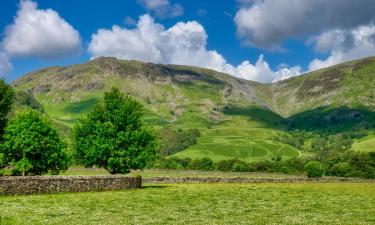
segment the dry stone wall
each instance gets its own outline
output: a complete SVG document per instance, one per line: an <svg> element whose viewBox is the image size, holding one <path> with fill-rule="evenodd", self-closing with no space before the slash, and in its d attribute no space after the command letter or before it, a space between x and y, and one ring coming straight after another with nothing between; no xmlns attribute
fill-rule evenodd
<svg viewBox="0 0 375 225"><path fill-rule="evenodd" d="M26 194L43 193L66 192L77 192L96 191L117 190L137 188L141 187L142 180L141 177L132 177L117 175L112 175L110 176L34 176L16 177L10 176L0 177L0 195L13 195Z"/></svg>

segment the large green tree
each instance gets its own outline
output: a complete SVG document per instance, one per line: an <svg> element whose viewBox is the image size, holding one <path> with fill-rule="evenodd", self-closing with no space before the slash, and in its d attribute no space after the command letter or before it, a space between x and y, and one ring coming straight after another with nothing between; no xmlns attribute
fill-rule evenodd
<svg viewBox="0 0 375 225"><path fill-rule="evenodd" d="M30 109L26 109L17 113L9 122L5 130L4 137L4 141L0 149L3 156L3 162L12 167L14 175L39 175L44 174L50 171L53 174L57 174L62 170L66 170L68 167L68 158L65 152L66 145L59 137L56 131L48 120L40 115L37 111Z"/></svg>
<svg viewBox="0 0 375 225"><path fill-rule="evenodd" d="M153 134L142 121L143 109L142 105L130 96L123 94L117 89L112 89L112 91L105 94L104 103L97 105L92 112L89 113L86 118L81 119L76 125L73 132L73 142L74 154L77 161L88 167L96 166L106 168L111 174L122 173L128 173L132 169L142 169L147 165L148 161L153 159L156 151L155 144L155 138Z"/></svg>
<svg viewBox="0 0 375 225"><path fill-rule="evenodd" d="M11 108L14 97L14 93L13 89L10 85L6 84L4 80L2 79L0 79L0 141L6 125L7 121L7 116Z"/></svg>

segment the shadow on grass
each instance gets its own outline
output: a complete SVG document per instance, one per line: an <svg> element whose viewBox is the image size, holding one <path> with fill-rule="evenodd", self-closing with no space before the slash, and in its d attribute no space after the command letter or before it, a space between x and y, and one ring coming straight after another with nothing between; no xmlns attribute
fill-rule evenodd
<svg viewBox="0 0 375 225"><path fill-rule="evenodd" d="M142 185L141 189L160 189L167 188L167 185L147 185L147 184L143 186Z"/></svg>
<svg viewBox="0 0 375 225"><path fill-rule="evenodd" d="M331 107L320 107L318 108L298 113L288 118L288 129L291 130L296 130L294 129L309 131L322 132L337 133L345 131L349 131L355 129L369 129L375 127L375 112L365 108L360 108L338 107L335 108Z"/></svg>
<svg viewBox="0 0 375 225"><path fill-rule="evenodd" d="M242 116L247 117L251 120L253 120L262 123L265 127L270 128L281 128L286 127L287 123L287 120L278 114L268 109L260 107L253 106L249 107L226 106L225 106L223 110L223 113L227 115L236 116Z"/></svg>
<svg viewBox="0 0 375 225"><path fill-rule="evenodd" d="M337 107L327 106L301 112L293 115L287 118L285 118L276 113L265 108L250 106L252 107L242 107L226 106L223 111L224 114L229 115L245 116L252 120L262 123L267 128L291 131L298 130L309 131L319 133L337 133L349 131L356 129L368 129L375 128L375 112L363 107L352 108L346 107Z"/></svg>
<svg viewBox="0 0 375 225"><path fill-rule="evenodd" d="M99 100L95 98L92 98L78 102L75 102L71 103L63 109L64 113L69 113L78 114L88 112L99 102Z"/></svg>

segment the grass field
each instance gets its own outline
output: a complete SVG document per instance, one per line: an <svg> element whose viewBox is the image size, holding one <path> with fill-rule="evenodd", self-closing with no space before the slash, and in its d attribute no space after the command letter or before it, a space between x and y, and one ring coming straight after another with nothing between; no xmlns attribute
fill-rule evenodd
<svg viewBox="0 0 375 225"><path fill-rule="evenodd" d="M131 176L135 176L139 175L143 177L248 177L255 178L253 177L274 178L297 177L307 177L303 174L289 174L279 173L245 172L207 171L189 170L179 170L157 169L146 169L142 171L138 170L136 171L132 171L127 175ZM77 167L71 167L61 175L77 176L75 175L110 175L105 169L99 168L86 168L75 166ZM10 171L7 171L7 174L10 174Z"/></svg>
<svg viewBox="0 0 375 225"><path fill-rule="evenodd" d="M187 149L172 156L183 158L185 157L198 158L208 157L215 161L234 159L240 159L249 162L270 160L274 157L281 156L285 159L293 157L298 157L303 155L303 152L289 145L272 140L282 134L286 134L285 132L267 128L264 124L247 118L242 116L233 116L230 119L212 127L201 131L202 134L196 145L191 146Z"/></svg>
<svg viewBox="0 0 375 225"><path fill-rule="evenodd" d="M357 142L353 143L353 145L352 147L354 150L368 152L375 152L375 135L369 135L369 136L362 139Z"/></svg>
<svg viewBox="0 0 375 225"><path fill-rule="evenodd" d="M0 224L7 224L162 224L375 224L375 191L374 184L366 183L304 183L300 184L189 184L167 185L146 185L143 189L105 192L71 193L25 196L0 197Z"/></svg>

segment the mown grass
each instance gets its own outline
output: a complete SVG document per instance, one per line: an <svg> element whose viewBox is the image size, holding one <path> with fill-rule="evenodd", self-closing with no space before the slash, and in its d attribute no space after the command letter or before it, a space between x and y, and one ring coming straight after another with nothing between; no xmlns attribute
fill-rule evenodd
<svg viewBox="0 0 375 225"><path fill-rule="evenodd" d="M202 134L196 145L191 146L187 149L183 151L173 155L173 157L178 157L183 158L187 157L192 158L199 158L208 157L215 161L234 159L240 159L244 161L251 162L270 160L274 157L280 156L285 159L302 156L303 153L299 150L289 145L272 140L282 134L286 135L285 132L267 128L263 123L256 121L250 120L243 116L232 116L230 119L219 124L213 126L209 129L201 130Z"/></svg>
<svg viewBox="0 0 375 225"><path fill-rule="evenodd" d="M300 184L189 184L167 185L146 185L143 189L105 192L71 193L8 197L0 197L0 216L2 224L159 224L375 224L375 189L372 183L302 183Z"/></svg>
<svg viewBox="0 0 375 225"><path fill-rule="evenodd" d="M135 176L139 175L143 177L239 177L260 178L258 177L267 178L275 178L298 177L307 177L303 174L291 174L277 173L255 172L238 172L216 171L210 171L188 170L179 170L157 169L146 169L144 170L138 170L132 171L127 175L131 176ZM76 176L77 175L110 175L105 169L101 168L86 168L79 166L75 166L68 169L68 170L61 174L62 175ZM9 176L10 172L8 169L7 173Z"/></svg>

